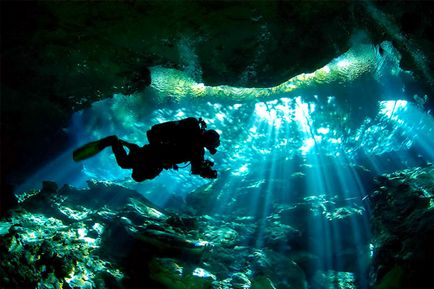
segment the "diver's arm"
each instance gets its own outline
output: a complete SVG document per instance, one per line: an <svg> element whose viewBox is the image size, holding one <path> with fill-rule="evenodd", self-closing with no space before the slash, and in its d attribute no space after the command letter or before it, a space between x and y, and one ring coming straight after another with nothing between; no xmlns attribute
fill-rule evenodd
<svg viewBox="0 0 434 289"><path fill-rule="evenodd" d="M204 151L202 150L200 157L195 158L191 160L191 170L192 174L200 175L201 177L208 178L217 178L217 171L212 169L212 167L214 164L213 162L204 159Z"/></svg>
<svg viewBox="0 0 434 289"><path fill-rule="evenodd" d="M199 175L204 178L208 178L213 179L217 178L217 171L212 169L212 167L214 164L213 162L208 160L204 160L201 165Z"/></svg>
<svg viewBox="0 0 434 289"><path fill-rule="evenodd" d="M192 158L190 162L191 164L191 170L192 174L200 174L203 166L204 158L204 151L202 148L201 151Z"/></svg>

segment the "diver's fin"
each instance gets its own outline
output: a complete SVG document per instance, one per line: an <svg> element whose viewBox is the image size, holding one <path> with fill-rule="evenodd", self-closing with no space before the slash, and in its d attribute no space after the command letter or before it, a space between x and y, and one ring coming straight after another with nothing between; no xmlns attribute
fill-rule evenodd
<svg viewBox="0 0 434 289"><path fill-rule="evenodd" d="M78 161L84 160L89 158L95 155L104 149L99 146L99 141L95 141L87 144L73 151L73 160L77 162Z"/></svg>
<svg viewBox="0 0 434 289"><path fill-rule="evenodd" d="M111 145L115 139L117 139L118 138L114 136L110 136L84 145L81 147L73 151L73 160L77 162L78 161L84 160L89 158L95 155L100 152L105 148Z"/></svg>

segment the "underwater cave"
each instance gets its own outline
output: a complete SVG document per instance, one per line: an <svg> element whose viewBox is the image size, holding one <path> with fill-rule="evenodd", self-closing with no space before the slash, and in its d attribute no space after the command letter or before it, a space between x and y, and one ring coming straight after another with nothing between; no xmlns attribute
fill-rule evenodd
<svg viewBox="0 0 434 289"><path fill-rule="evenodd" d="M110 3L2 3L2 174L0 224L0 288L37 288L274 289L389 289L422 288L429 281L434 255L434 123L432 107L432 42L423 37L432 29L432 7L395 5L373 1L318 2L310 1L256 2L147 1ZM156 178L137 183L131 177L131 170L120 168L110 147L87 159L74 163L72 152L82 145L112 135L140 146L147 144L147 132L153 125L189 117L201 118L221 135L217 154L205 154L219 174L215 180L193 175L188 161L173 169L163 170ZM298 46L290 48L280 37L303 37ZM319 50L314 63L302 54ZM284 55L294 58L291 70ZM22 24L15 23L15 15L23 16ZM162 21L162 15L170 15L175 20ZM321 16L334 20L325 26ZM313 22L311 30L301 25Z"/></svg>

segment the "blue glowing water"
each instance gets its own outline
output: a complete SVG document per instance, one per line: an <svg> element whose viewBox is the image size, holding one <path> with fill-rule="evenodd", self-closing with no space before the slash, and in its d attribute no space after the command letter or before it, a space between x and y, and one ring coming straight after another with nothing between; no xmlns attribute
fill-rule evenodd
<svg viewBox="0 0 434 289"><path fill-rule="evenodd" d="M86 180L95 179L116 182L136 189L159 202L164 202L164 197L174 193L182 195L208 182L197 176L190 175L188 166L177 171L165 171L154 180L141 183L134 183L130 177L130 171L119 168L109 148L96 156L80 163L73 163L70 151L80 145L110 135L114 134L125 140L142 145L147 143L146 131L154 124L190 116L201 117L207 122L209 128L216 129L221 135L221 145L216 155L207 157L215 162L216 169L228 177L242 177L263 179L269 177L285 178L285 172L297 173L291 166L301 165L292 160L299 159L304 166L312 166L319 171L315 177L328 178L324 174L324 168L331 165L342 174L347 174L347 166L362 165L372 167L380 173L400 168L409 167L433 160L434 122L432 116L418 108L415 104L404 100L386 100L368 104L376 109L374 117L368 115L355 123L348 111L341 107L334 96L315 96L307 100L302 96L282 98L265 102L223 104L207 102L182 103L154 109L146 108L146 93L136 96L115 95L113 98L94 103L91 108L74 114L69 130L71 137L71 150L59 156L38 172L30 182L33 186L42 179L50 179L62 184L69 184L80 187L85 185ZM330 184L331 188L325 188L323 181L308 191L323 192L332 189L340 183L348 184L350 178L342 176L346 181ZM271 168L271 175L263 176L264 172Z"/></svg>
<svg viewBox="0 0 434 289"><path fill-rule="evenodd" d="M346 86L324 87L320 85L292 94L285 94L268 101L212 102L205 96L200 100L179 101L165 105L152 104L152 88L132 96L118 95L93 104L90 108L73 114L68 132L71 138L70 149L50 161L20 188L18 192L39 187L43 179L79 187L86 187L86 181L90 179L113 182L136 190L158 205L163 206L174 196L182 198L194 191L201 197L211 190L218 196L203 209L204 213L225 215L254 216L258 227L254 237L254 247L264 247L265 237L276 226L276 235L283 231L280 227L286 224L302 223L312 236L308 245L320 259L322 269L344 270L348 261L345 250L349 248L360 250L360 258L350 274L365 276L366 260L370 235L369 220L369 207L365 201L372 188L373 176L406 168L426 165L434 161L434 120L432 115L422 109L420 103L411 101L412 95L406 95L403 82L397 75L378 72L374 75ZM152 125L192 116L204 119L210 129L216 129L221 134L221 144L216 155L205 155L214 162L220 176L214 182L191 174L187 163L177 171L164 171L155 179L137 183L130 178L131 172L118 167L110 148L89 159L76 163L72 159L72 151L83 144L111 135L142 146L147 143L146 132ZM286 209L297 206L303 211L303 201L312 205L315 213L305 220L284 219ZM368 288L367 282L362 276L359 281L360 288ZM277 214L280 219L276 222L271 222Z"/></svg>

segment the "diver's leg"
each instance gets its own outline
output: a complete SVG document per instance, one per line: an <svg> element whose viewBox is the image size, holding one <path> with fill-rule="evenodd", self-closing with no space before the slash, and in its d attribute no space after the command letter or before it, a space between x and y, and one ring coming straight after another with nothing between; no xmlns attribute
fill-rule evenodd
<svg viewBox="0 0 434 289"><path fill-rule="evenodd" d="M117 163L121 168L126 169L132 168L132 164L130 159L126 151L123 146L122 141L117 139L117 140L112 143L112 150L115 156Z"/></svg>
<svg viewBox="0 0 434 289"><path fill-rule="evenodd" d="M73 151L73 160L76 161L81 161L89 158L95 155L103 150L107 147L112 146L113 142L119 141L117 137L113 135L99 140L88 143Z"/></svg>
<svg viewBox="0 0 434 289"><path fill-rule="evenodd" d="M137 182L141 182L148 179L152 179L159 175L160 174L162 170L161 168L153 167L142 167L140 168L134 168L132 174L132 178Z"/></svg>
<svg viewBox="0 0 434 289"><path fill-rule="evenodd" d="M131 150L130 153L131 158L131 162L134 162L133 167L132 177L135 181L140 182L148 179L152 179L159 175L162 170L162 166L158 157L157 153L151 145L146 145L136 150Z"/></svg>
<svg viewBox="0 0 434 289"><path fill-rule="evenodd" d="M103 138L97 141L98 143L98 148L102 150L103 149L107 147L111 146L115 143L119 141L118 137L114 135Z"/></svg>

